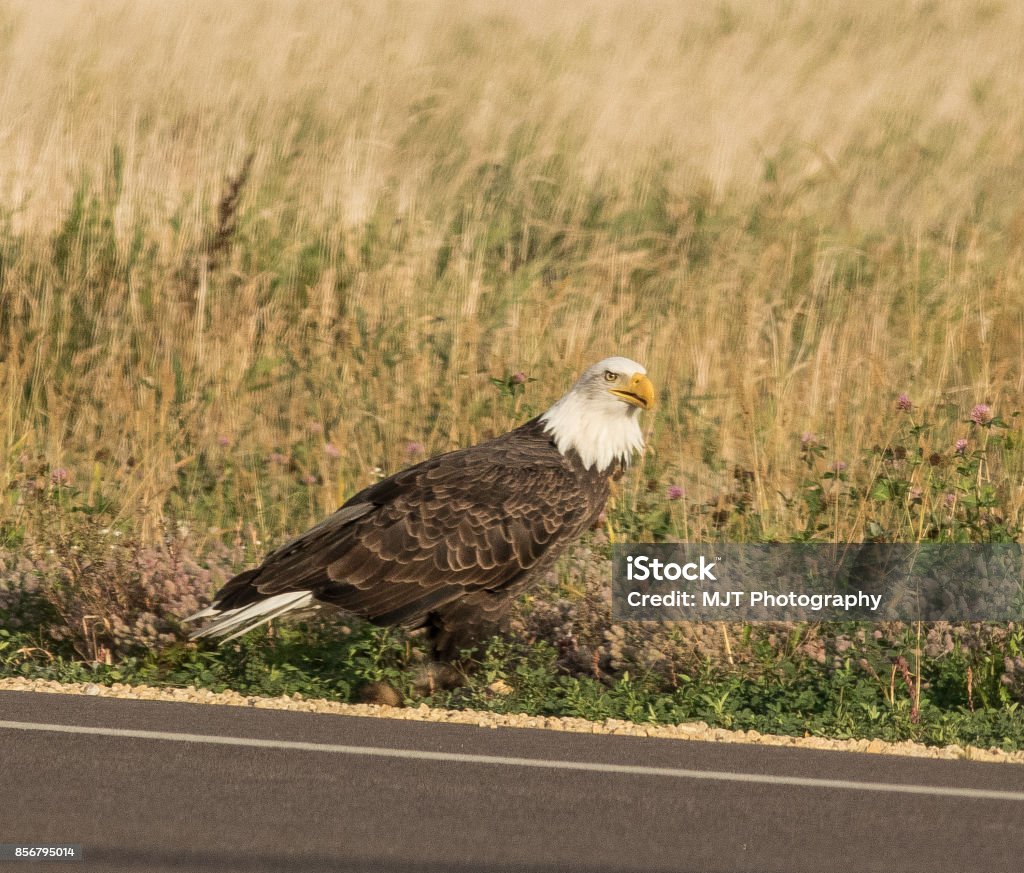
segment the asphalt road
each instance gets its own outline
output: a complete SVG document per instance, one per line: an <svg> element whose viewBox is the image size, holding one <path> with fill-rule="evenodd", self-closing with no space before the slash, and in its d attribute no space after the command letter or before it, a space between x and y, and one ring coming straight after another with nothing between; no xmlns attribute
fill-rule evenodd
<svg viewBox="0 0 1024 873"><path fill-rule="evenodd" d="M399 721L228 707L0 691L0 843L75 843L83 846L83 862L0 861L0 871L186 871L190 873L364 871L405 873L491 871L610 873L614 871L814 871L1020 871L1024 854L1024 767L805 750Z"/></svg>

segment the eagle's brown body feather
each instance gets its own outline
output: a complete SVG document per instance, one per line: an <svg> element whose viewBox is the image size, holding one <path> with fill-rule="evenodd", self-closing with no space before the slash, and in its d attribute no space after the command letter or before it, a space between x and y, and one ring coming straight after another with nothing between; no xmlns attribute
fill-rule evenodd
<svg viewBox="0 0 1024 873"><path fill-rule="evenodd" d="M223 613L286 592L310 592L315 601L336 606L377 624L428 629L438 657L450 657L500 622L511 601L548 568L569 543L595 523L608 498L611 479L622 469L618 461L601 471L585 468L576 452L560 453L538 417L494 440L427 460L362 490L320 524L268 555L262 564L233 578L218 594L214 606Z"/></svg>

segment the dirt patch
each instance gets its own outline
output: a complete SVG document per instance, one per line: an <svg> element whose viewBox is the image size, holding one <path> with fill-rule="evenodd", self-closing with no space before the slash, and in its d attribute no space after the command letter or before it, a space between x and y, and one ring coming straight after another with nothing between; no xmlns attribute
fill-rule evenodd
<svg viewBox="0 0 1024 873"><path fill-rule="evenodd" d="M879 740L837 740L818 737L799 737L767 735L752 731L733 731L710 727L701 721L673 725L644 725L613 719L597 722L576 718L534 716L477 711L433 709L423 704L418 707L402 708L372 704L351 704L304 698L300 695L272 698L245 696L232 691L218 692L194 688L161 688L115 684L109 687L95 684L62 684L51 680L0 679L0 691L16 691L73 694L112 698L152 700L199 704L213 704L364 717L371 717L474 725L483 728L529 728L593 734L606 734L727 743L739 743L942 759L957 759L998 763L1024 764L1024 751L1009 752L960 746L931 747L912 742L891 743Z"/></svg>

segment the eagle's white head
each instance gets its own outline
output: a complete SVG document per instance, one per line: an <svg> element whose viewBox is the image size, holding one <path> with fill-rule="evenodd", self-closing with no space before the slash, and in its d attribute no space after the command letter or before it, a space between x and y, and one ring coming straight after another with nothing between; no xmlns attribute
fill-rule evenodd
<svg viewBox="0 0 1024 873"><path fill-rule="evenodd" d="M642 449L644 444L639 422L639 411L653 407L655 396L654 388L643 366L625 357L612 357L603 360L589 368L568 392L540 417L546 432L551 434L559 451L563 454L575 449L586 469L596 466L598 471L605 471L614 460L629 461L633 453Z"/></svg>

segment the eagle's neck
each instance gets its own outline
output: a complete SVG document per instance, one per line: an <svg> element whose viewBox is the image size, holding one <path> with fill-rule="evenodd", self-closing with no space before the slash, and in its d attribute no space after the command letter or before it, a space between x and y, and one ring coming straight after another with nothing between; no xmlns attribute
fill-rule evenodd
<svg viewBox="0 0 1024 873"><path fill-rule="evenodd" d="M596 404L572 390L539 417L545 433L549 434L560 452L566 456L571 450L576 452L585 469L595 468L599 472L606 472L617 460L623 465L627 465L633 454L643 449L644 441L638 418L639 409L620 403Z"/></svg>

